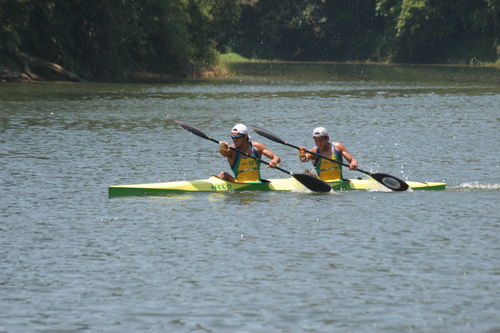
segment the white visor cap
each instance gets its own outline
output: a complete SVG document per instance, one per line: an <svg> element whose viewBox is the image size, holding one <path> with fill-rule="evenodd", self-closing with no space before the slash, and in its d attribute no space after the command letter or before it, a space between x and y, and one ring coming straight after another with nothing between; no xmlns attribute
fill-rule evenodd
<svg viewBox="0 0 500 333"><path fill-rule="evenodd" d="M313 130L313 137L329 137L329 135L326 128L322 127L318 127Z"/></svg>
<svg viewBox="0 0 500 333"><path fill-rule="evenodd" d="M248 134L248 129L246 125L242 124L237 124L232 128L231 132L235 132L239 134L249 135Z"/></svg>

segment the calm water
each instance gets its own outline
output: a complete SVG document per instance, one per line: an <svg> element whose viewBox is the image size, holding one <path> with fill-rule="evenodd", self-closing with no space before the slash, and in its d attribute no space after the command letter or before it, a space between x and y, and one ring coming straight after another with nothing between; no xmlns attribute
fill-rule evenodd
<svg viewBox="0 0 500 333"><path fill-rule="evenodd" d="M0 332L468 332L499 332L500 320L500 70L479 68L272 64L233 65L236 76L231 79L150 84L0 84ZM227 140L230 127L239 121L269 129L291 143L312 146L311 128L321 125L327 127L335 140L344 142L363 168L418 181L447 181L446 192L341 192L322 195L307 193L199 193L157 197L108 199L107 185L203 178L229 168L214 143L198 138L175 124L174 119L181 119L214 137ZM308 166L299 162L295 151L253 134L254 139L265 143L283 158L282 168L300 172ZM278 171L266 169L263 176L271 178L286 176ZM361 176L360 172L347 172L348 178Z"/></svg>

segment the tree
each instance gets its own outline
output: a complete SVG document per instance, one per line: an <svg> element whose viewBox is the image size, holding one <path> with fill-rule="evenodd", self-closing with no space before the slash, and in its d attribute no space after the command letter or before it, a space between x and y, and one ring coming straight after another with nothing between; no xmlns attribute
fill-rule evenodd
<svg viewBox="0 0 500 333"><path fill-rule="evenodd" d="M10 55L19 52L60 64L88 78L108 78L127 77L131 72L146 71L179 75L191 75L215 62L215 52L212 41L208 38L209 18L201 0L84 0L3 0L0 4L0 36L5 48L11 49Z"/></svg>
<svg viewBox="0 0 500 333"><path fill-rule="evenodd" d="M494 1L476 0L379 0L377 6L378 17L385 20L384 43L389 50L388 55L391 60L398 62L421 63L454 63L463 61L468 62L477 60L490 61L495 61L497 56L496 49L498 42L498 7L495 7Z"/></svg>
<svg viewBox="0 0 500 333"><path fill-rule="evenodd" d="M243 6L241 25L241 38L237 49L247 56L296 60L339 60L366 59L371 54L374 23L375 3L371 0L341 0L337 1L305 0L282 1L276 0L261 0Z"/></svg>

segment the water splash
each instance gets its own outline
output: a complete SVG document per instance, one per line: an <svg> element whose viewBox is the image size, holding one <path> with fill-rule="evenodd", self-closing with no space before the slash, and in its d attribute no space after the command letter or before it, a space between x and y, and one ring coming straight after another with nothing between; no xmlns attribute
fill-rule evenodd
<svg viewBox="0 0 500 333"><path fill-rule="evenodd" d="M470 191L500 191L500 184L484 184L477 182L466 182L468 183L463 183L456 187L450 188L455 190Z"/></svg>

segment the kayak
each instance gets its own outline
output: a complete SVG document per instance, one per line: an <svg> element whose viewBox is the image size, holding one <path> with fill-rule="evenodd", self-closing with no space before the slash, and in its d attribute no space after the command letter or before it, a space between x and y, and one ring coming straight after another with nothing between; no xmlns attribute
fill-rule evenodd
<svg viewBox="0 0 500 333"><path fill-rule="evenodd" d="M293 177L287 178L281 178L265 180L261 183L236 183L223 180L215 176L204 179L143 184L121 185L113 185L108 187L108 191L109 197L126 196L159 196L167 194L185 192L213 192L236 191L306 191L307 189ZM388 190L384 186L372 179L347 179L342 181L328 182L333 190ZM412 190L445 190L446 184L442 182L424 182L406 181Z"/></svg>

